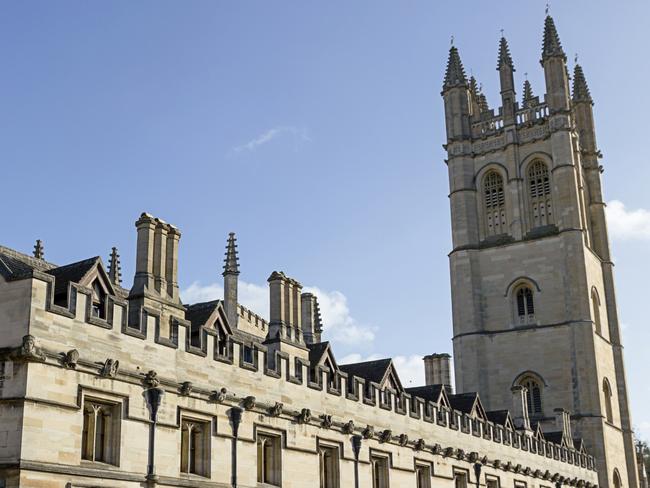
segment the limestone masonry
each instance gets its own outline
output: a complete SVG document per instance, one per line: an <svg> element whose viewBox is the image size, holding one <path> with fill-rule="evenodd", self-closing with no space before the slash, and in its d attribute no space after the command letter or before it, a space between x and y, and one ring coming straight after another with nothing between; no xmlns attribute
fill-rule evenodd
<svg viewBox="0 0 650 488"><path fill-rule="evenodd" d="M322 341L323 325L316 295L302 292L301 283L277 270L270 274L268 321L238 303L239 264L235 234L228 235L223 273L224 299L184 305L179 297L178 264L180 229L144 212L138 220L135 275L131 289L123 288L118 250L113 247L107 267L99 257L61 266L46 261L44 245L39 239L31 256L0 245L0 487L150 487L419 488L547 488L576 487L647 488L647 479L634 449L605 216L590 94L581 66L575 66L571 96L566 58L551 16L545 20L542 58L547 94L537 98L526 80L521 104L515 99L514 67L505 38L500 41L498 63L503 106L490 110L475 78L466 78L457 48L451 47L443 89L445 109L453 246L450 256L453 309L455 394L449 354L432 354L424 358L426 386L404 388L391 359L343 365L337 362L330 343Z"/></svg>

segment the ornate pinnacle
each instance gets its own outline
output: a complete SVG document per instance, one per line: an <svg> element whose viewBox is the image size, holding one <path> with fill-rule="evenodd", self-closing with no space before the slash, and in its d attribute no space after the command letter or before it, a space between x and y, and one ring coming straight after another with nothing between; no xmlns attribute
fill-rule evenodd
<svg viewBox="0 0 650 488"><path fill-rule="evenodd" d="M450 49L443 87L444 90L458 86L467 86L467 81L465 73L459 54L458 50L453 44Z"/></svg>
<svg viewBox="0 0 650 488"><path fill-rule="evenodd" d="M500 70L504 67L508 67L515 71L513 61L509 49L508 44L506 39L502 36L500 40L498 59L498 63L497 70Z"/></svg>
<svg viewBox="0 0 650 488"><path fill-rule="evenodd" d="M477 81L475 77L471 75L469 83L470 91L475 98L478 97L479 91L479 89Z"/></svg>
<svg viewBox="0 0 650 488"><path fill-rule="evenodd" d="M563 50L553 19L550 15L547 15L545 21L543 40L542 61L549 57L558 56L566 60L566 55Z"/></svg>
<svg viewBox="0 0 650 488"><path fill-rule="evenodd" d="M224 262L224 267L223 276L230 274L239 275L239 269L237 247L235 233L231 232L228 238Z"/></svg>
<svg viewBox="0 0 650 488"><path fill-rule="evenodd" d="M479 92L478 99L478 103L479 109L481 113L485 112L489 110L489 106L485 94L481 92Z"/></svg>
<svg viewBox="0 0 650 488"><path fill-rule="evenodd" d="M525 80L523 88L523 103L524 107L529 107L530 103L534 97L532 90L531 83L527 80Z"/></svg>
<svg viewBox="0 0 650 488"><path fill-rule="evenodd" d="M112 250L109 259L109 268L108 272L109 278L112 284L120 286L122 281L121 270L120 257L116 247L112 247Z"/></svg>
<svg viewBox="0 0 650 488"><path fill-rule="evenodd" d="M40 260L44 260L44 247L42 241L39 239L37 239L34 248L33 254L35 258Z"/></svg>
<svg viewBox="0 0 650 488"><path fill-rule="evenodd" d="M574 102L585 102L593 104L593 102L584 74L582 67L578 64L576 64L574 69L573 86L573 93L572 97Z"/></svg>

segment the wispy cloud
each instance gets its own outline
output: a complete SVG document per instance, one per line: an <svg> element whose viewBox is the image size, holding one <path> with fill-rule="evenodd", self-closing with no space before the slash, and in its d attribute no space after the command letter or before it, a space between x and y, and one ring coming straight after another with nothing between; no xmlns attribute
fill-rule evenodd
<svg viewBox="0 0 650 488"><path fill-rule="evenodd" d="M294 149L298 149L299 145L303 143L311 142L311 138L308 133L307 129L293 126L279 126L270 129L241 145L236 146L232 150L233 153L253 152L262 146L267 144L283 136L288 136L292 138L294 146Z"/></svg>
<svg viewBox="0 0 650 488"><path fill-rule="evenodd" d="M620 201L616 200L612 200L607 205L606 212L608 223L608 227L613 239L626 240L650 240L650 211L646 209L641 208L633 210L629 209Z"/></svg>

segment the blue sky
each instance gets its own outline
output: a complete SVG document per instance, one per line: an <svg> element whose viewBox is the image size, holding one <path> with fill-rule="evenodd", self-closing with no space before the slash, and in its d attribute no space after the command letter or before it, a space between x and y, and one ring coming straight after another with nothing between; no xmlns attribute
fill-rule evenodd
<svg viewBox="0 0 650 488"><path fill-rule="evenodd" d="M220 293L220 268L227 232L237 231L241 259L242 301L263 308L266 299L265 280L273 269L280 269L320 292L338 357L397 356L402 375L417 381L423 354L451 350L450 298L447 255L450 243L441 87L450 37L454 35L467 71L478 77L493 107L499 98L495 67L500 29L504 29L515 62L517 87L521 87L526 72L536 94L543 93L543 75L539 62L545 1L462 2L422 1L211 1L115 0L108 2L6 0L0 4L0 152L2 167L3 244L29 252L36 238L44 239L47 259L64 263L99 254L106 257L114 244L120 248L127 285L132 275L135 245L134 220L145 210L182 228L180 278L185 297L196 299ZM645 85L650 77L647 55L650 2L575 0L550 6L570 60L577 51L595 101L598 141L603 154L605 194L610 206L620 316L625 328L626 357L635 425L641 434L650 439L650 389L644 377L650 333L645 306L650 236L649 159L644 147L650 103Z"/></svg>

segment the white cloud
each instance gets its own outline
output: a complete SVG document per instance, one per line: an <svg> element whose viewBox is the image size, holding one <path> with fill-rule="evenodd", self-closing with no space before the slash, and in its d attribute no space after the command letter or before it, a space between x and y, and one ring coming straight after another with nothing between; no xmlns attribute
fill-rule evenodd
<svg viewBox="0 0 650 488"><path fill-rule="evenodd" d="M356 319L351 316L346 296L338 291L327 292L315 287L305 287L304 291L312 293L317 297L323 320L325 338L348 345L368 343L374 341L376 328L368 325L360 324Z"/></svg>
<svg viewBox="0 0 650 488"><path fill-rule="evenodd" d="M240 280L238 284L238 302L263 317L268 317L269 305L269 295L267 287L258 285ZM199 282L193 282L189 287L181 291L182 300L186 303L195 303L209 301L223 298L223 285L219 283L215 283L203 285Z"/></svg>
<svg viewBox="0 0 650 488"><path fill-rule="evenodd" d="M237 146L232 149L233 153L252 152L256 150L261 146L269 143L275 139L285 135L290 135L293 139L295 150L300 143L308 142L312 141L306 129L292 126L279 126L270 129L241 145Z"/></svg>
<svg viewBox="0 0 650 488"><path fill-rule="evenodd" d="M412 355L408 356L397 356L393 357L393 362L400 379L404 387L420 386L425 384L423 357L422 355ZM341 364L345 364L370 361L384 358L380 355L374 354L365 357L357 353L352 353L337 361Z"/></svg>
<svg viewBox="0 0 650 488"><path fill-rule="evenodd" d="M632 240L636 239L643 240L650 240L650 211L642 208L634 210L627 209L625 205L620 201L616 200L611 200L606 207L606 212L608 223L608 227L613 238L623 240Z"/></svg>

